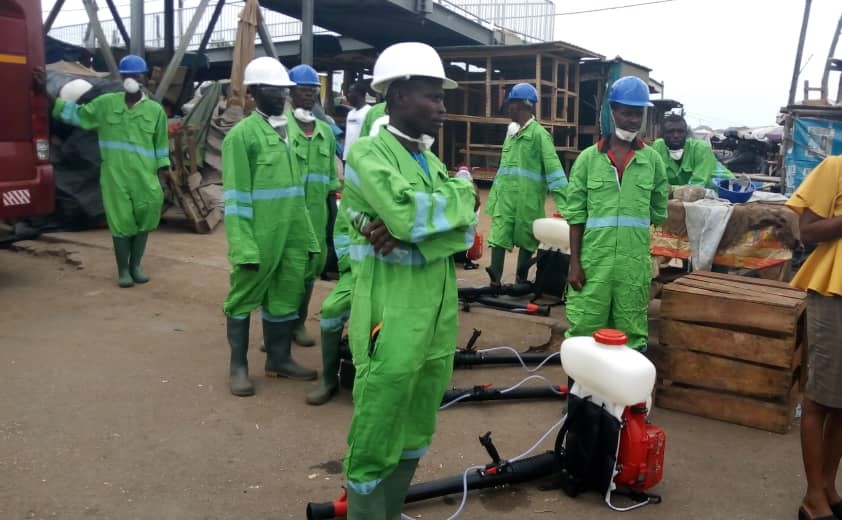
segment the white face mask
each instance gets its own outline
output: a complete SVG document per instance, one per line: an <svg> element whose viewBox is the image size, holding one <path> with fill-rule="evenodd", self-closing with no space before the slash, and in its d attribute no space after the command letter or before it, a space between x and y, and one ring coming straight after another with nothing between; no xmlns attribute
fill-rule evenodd
<svg viewBox="0 0 842 520"><path fill-rule="evenodd" d="M293 113L296 120L303 123L310 123L315 121L315 117L312 112L312 111L304 109L299 107L294 109Z"/></svg>
<svg viewBox="0 0 842 520"><path fill-rule="evenodd" d="M639 131L632 131L624 130L619 128L615 128L615 133L616 137L623 141L628 142L632 142L638 135Z"/></svg>
<svg viewBox="0 0 842 520"><path fill-rule="evenodd" d="M511 137L515 135L520 131L521 127L519 123L513 121L513 122L509 123L508 127L507 128L507 136Z"/></svg>
<svg viewBox="0 0 842 520"><path fill-rule="evenodd" d="M676 161L678 161L682 159L684 151L683 147L682 149L674 150L669 150L669 154L672 159Z"/></svg>
<svg viewBox="0 0 842 520"><path fill-rule="evenodd" d="M130 94L134 94L140 91L140 85L135 79L128 77L123 82L123 87L126 92Z"/></svg>
<svg viewBox="0 0 842 520"><path fill-rule="evenodd" d="M267 117L267 122L275 129L287 126L287 117L283 115L274 115Z"/></svg>
<svg viewBox="0 0 842 520"><path fill-rule="evenodd" d="M408 141L418 144L421 151L427 151L431 149L435 141L435 137L425 134L421 134L421 136L417 138L410 137L393 126L389 124L387 128L391 133Z"/></svg>

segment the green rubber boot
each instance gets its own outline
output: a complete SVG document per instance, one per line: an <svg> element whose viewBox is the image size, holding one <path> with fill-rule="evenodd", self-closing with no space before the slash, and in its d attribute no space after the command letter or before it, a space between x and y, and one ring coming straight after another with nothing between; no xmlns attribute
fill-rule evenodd
<svg viewBox="0 0 842 520"><path fill-rule="evenodd" d="M381 483L380 487L383 487L386 501L386 520L400 520L403 507L406 495L419 462L419 459L402 459L392 474L391 474Z"/></svg>
<svg viewBox="0 0 842 520"><path fill-rule="evenodd" d="M277 322L270 321L263 319L264 342L267 350L265 373L267 377L284 377L297 380L314 380L318 377L317 371L300 366L291 357L292 331L295 325L295 321Z"/></svg>
<svg viewBox="0 0 842 520"><path fill-rule="evenodd" d="M140 264L145 251L148 237L148 233L144 232L145 233L140 233L131 238L130 274L134 282L140 284L148 282L150 278L142 269Z"/></svg>
<svg viewBox="0 0 842 520"><path fill-rule="evenodd" d="M491 278L491 283L501 283L504 266L506 250L503 248L497 247L493 247L491 251L491 265L487 270Z"/></svg>
<svg viewBox="0 0 842 520"><path fill-rule="evenodd" d="M312 295L314 281L312 280L305 283L305 293L301 304L299 308L299 319L296 324L293 334L293 339L297 345L304 347L311 347L316 344L315 340L308 332L305 326L305 322L308 314L310 300Z"/></svg>
<svg viewBox="0 0 842 520"><path fill-rule="evenodd" d="M252 396L255 392L253 384L248 376L248 367L247 354L249 338L249 329L250 321L248 318L242 319L227 317L227 337L231 352L229 374L229 382L230 392L236 396Z"/></svg>
<svg viewBox="0 0 842 520"><path fill-rule="evenodd" d="M131 237L119 237L113 236L114 251L117 265L118 279L118 283L120 287L125 288L131 287L135 284L130 271L131 243Z"/></svg>
<svg viewBox="0 0 842 520"><path fill-rule="evenodd" d="M530 263L533 253L534 252L520 248L519 250L516 271L516 283L523 283L527 282L528 273L531 266Z"/></svg>
<svg viewBox="0 0 842 520"><path fill-rule="evenodd" d="M319 385L316 389L308 393L306 397L306 402L311 405L321 405L326 403L338 392L339 386L338 372L340 363L339 349L342 335L342 329L335 331L321 331L321 345L322 351L323 369Z"/></svg>
<svg viewBox="0 0 842 520"><path fill-rule="evenodd" d="M386 498L383 483L379 483L369 494L362 494L358 493L349 485L346 490L348 506L346 520L392 520L386 516Z"/></svg>

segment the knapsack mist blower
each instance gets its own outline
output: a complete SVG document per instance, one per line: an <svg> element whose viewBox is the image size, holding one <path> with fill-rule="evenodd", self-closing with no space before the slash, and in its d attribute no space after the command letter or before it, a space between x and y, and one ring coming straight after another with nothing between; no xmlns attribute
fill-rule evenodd
<svg viewBox="0 0 842 520"><path fill-rule="evenodd" d="M574 382L569 392L566 414L555 424L527 451L509 460L502 459L491 441L490 431L479 439L493 461L487 465L470 467L461 475L410 486L405 504L462 492L463 498L459 508L448 520L455 519L464 507L468 491L520 483L553 477L555 484L572 497L584 492L593 491L600 493L609 507L617 511L626 511L661 501L660 497L646 492L659 483L663 475L665 436L663 431L647 421L655 379L655 367L644 355L626 346L627 337L622 332L604 328L591 337L575 337L565 340L561 349L561 360L565 371ZM348 510L344 494L338 501L307 504L307 520L316 520L343 517ZM559 427L554 449L538 455L528 456ZM622 507L614 504L615 494L631 498L632 504Z"/></svg>

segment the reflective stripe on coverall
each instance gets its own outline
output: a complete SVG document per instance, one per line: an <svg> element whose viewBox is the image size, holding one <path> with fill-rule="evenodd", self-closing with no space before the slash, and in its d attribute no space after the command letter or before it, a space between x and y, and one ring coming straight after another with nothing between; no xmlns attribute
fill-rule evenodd
<svg viewBox="0 0 842 520"><path fill-rule="evenodd" d="M585 224L580 253L580 263L585 275L585 284L579 292L569 287L566 311L571 326L565 337L588 336L603 327L615 328L627 333L629 347L645 349L648 337L648 304L650 297L651 270L650 249L650 224L658 225L667 218L668 187L663 163L655 151L639 142L630 163L626 166L620 184L616 170L607 155L608 139L583 150L573 165L567 190L567 202L564 214L569 224Z"/></svg>
<svg viewBox="0 0 842 520"><path fill-rule="evenodd" d="M532 232L533 220L545 217L545 205L546 195L549 190L559 211L564 207L565 191L568 182L555 149L551 136L536 120L532 119L514 136L508 136L504 142L500 164L486 204L486 213L493 218L488 241L489 245L510 250L515 246L534 252L539 244Z"/></svg>
<svg viewBox="0 0 842 520"><path fill-rule="evenodd" d="M109 229L112 235L118 237L129 237L158 228L163 200L163 193L157 173L159 169L170 166L166 115L160 104L144 96L130 110L125 101L125 92L116 92L102 95L83 106L57 98L53 111L53 116L68 124L97 132L101 157L100 180L103 204Z"/></svg>
<svg viewBox="0 0 842 520"><path fill-rule="evenodd" d="M339 189L339 183L336 171L336 140L331 128L323 121L316 119L313 134L308 138L301 129L291 110L287 111L288 131L292 150L305 186L306 202L312 225L321 249L320 253L311 257L306 280L313 280L319 276L324 268L328 251L327 243L328 205L327 199L328 193Z"/></svg>
<svg viewBox="0 0 842 520"><path fill-rule="evenodd" d="M225 212L224 223L229 246L228 257L232 267L230 275L230 291L223 307L225 314L232 317L243 317L262 305L264 320L285 321L297 319L299 306L304 293L304 283L309 254L321 251L306 210L304 184L288 146L267 122L256 112L232 128L223 142L223 183ZM243 270L241 264L260 264L257 271Z"/></svg>
<svg viewBox="0 0 842 520"><path fill-rule="evenodd" d="M716 188L712 181L715 177L734 178L734 174L717 159L709 145L705 142L697 139L687 138L684 145L684 152L680 163L670 157L668 148L663 138L652 143L651 147L658 153L664 163L669 184L677 186L686 185L701 186L707 188Z"/></svg>
<svg viewBox="0 0 842 520"><path fill-rule="evenodd" d="M354 280L349 337L356 374L353 393L355 406L348 439L349 446L345 459L346 477L357 492L366 494L395 469L400 459L420 458L427 449L434 433L438 407L451 377L458 325L457 320L458 307L455 270L452 255L472 245L477 220L474 209L475 195L473 183L465 179L449 178L445 166L430 151L422 154L429 167L429 175L391 133L384 128L374 137L360 137L350 152L341 209L352 217L356 213L383 220L392 236L401 242L387 255L375 254L372 247L356 229L351 230L350 254ZM383 323L375 342L370 340L372 328Z"/></svg>

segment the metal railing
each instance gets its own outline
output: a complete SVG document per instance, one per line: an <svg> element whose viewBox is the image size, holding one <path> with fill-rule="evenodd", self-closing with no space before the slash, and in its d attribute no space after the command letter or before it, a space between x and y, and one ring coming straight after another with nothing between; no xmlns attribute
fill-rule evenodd
<svg viewBox="0 0 842 520"><path fill-rule="evenodd" d="M553 38L555 7L551 0L433 0L438 4L476 23L492 29L508 30L521 36L528 41L547 41ZM232 2L224 5L207 47L232 47L235 40L239 14L244 2ZM273 41L287 41L299 39L303 28L301 21L267 9L260 8ZM96 47L94 36L87 23L52 28L49 34L65 42L86 47ZM147 47L160 48L164 46L164 13L145 14L145 42ZM174 45L178 46L185 29L198 8L192 7L174 10L175 26ZM197 49L212 16L213 9L208 7L203 14L197 30L189 42L188 51ZM111 46L126 46L115 22L109 19L100 21ZM314 27L314 34L336 34L322 28ZM123 23L126 28L132 27L130 17L123 17ZM106 9L100 9L100 13L107 13Z"/></svg>

